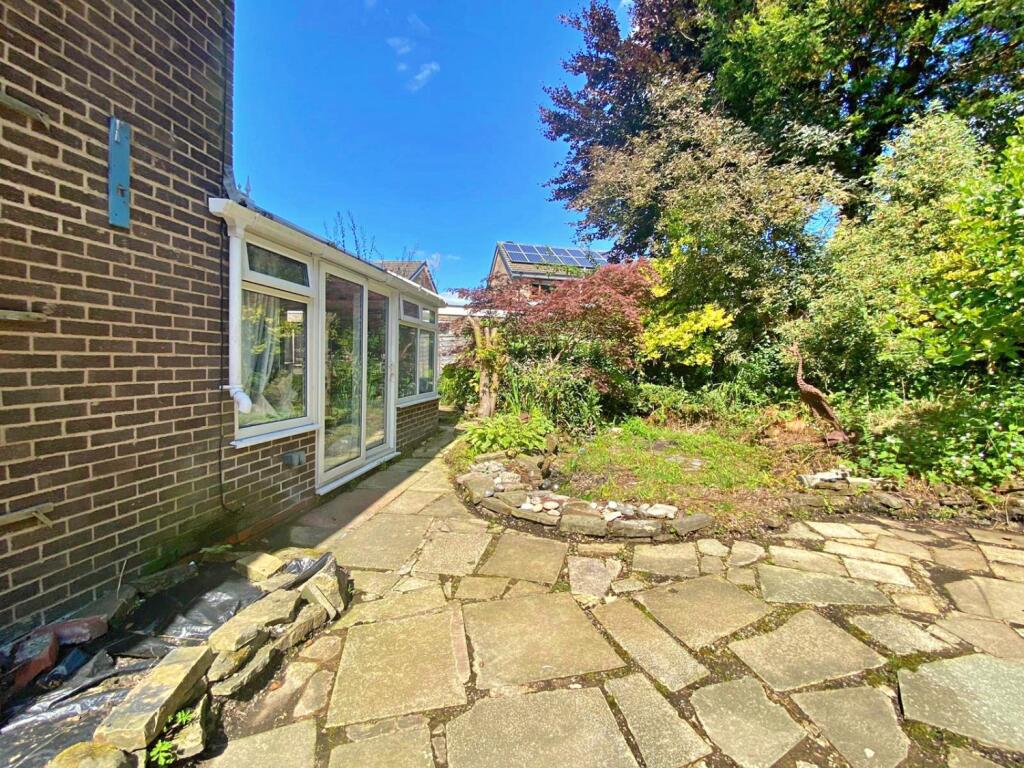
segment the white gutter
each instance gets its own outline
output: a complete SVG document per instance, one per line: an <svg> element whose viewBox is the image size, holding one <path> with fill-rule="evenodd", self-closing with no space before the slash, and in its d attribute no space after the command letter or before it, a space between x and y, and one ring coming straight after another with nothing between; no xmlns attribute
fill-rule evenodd
<svg viewBox="0 0 1024 768"><path fill-rule="evenodd" d="M353 272L388 285L420 300L435 308L445 306L446 302L440 295L414 282L370 262L365 261L330 244L298 226L257 208L251 208L226 198L211 198L210 211L229 222L243 222L245 230L309 255L327 259Z"/></svg>

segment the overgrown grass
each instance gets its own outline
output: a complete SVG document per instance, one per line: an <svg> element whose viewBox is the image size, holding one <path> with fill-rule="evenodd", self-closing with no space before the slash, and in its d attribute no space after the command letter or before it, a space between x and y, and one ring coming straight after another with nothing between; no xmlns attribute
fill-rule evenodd
<svg viewBox="0 0 1024 768"><path fill-rule="evenodd" d="M631 419L620 426L603 431L586 444L570 459L566 468L571 477L569 493L588 499L646 502L675 502L685 499L689 490L700 487L725 490L752 489L773 484L774 480L771 474L772 456L768 450L709 429L683 429L650 425L639 419Z"/></svg>

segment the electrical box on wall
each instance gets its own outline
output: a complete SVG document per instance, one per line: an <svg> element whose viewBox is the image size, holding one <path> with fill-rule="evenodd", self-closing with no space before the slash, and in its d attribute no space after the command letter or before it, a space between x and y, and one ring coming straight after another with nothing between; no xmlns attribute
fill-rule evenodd
<svg viewBox="0 0 1024 768"><path fill-rule="evenodd" d="M111 116L109 126L108 149L108 218L111 225L124 228L130 228L130 159L131 126L118 118Z"/></svg>
<svg viewBox="0 0 1024 768"><path fill-rule="evenodd" d="M294 450L282 454L282 462L286 467L295 468L302 466L306 463L306 454L304 450Z"/></svg>

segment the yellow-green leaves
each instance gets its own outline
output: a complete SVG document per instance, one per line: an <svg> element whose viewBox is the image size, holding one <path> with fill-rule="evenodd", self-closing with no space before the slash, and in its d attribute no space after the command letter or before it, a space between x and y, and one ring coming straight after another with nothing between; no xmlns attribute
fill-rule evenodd
<svg viewBox="0 0 1024 768"><path fill-rule="evenodd" d="M645 355L652 360L664 359L684 365L708 367L713 363L718 332L728 328L732 323L732 316L716 305L707 304L699 309L688 311L679 316L659 314L651 318L643 336L643 347Z"/></svg>

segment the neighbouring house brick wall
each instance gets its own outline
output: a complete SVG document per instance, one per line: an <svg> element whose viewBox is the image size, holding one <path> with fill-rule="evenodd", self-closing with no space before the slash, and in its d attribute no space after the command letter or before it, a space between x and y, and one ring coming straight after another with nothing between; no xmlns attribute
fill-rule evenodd
<svg viewBox="0 0 1024 768"><path fill-rule="evenodd" d="M8 94L44 111L51 119L50 129L0 105L0 309L45 312L44 322L0 321L0 514L52 501L52 527L24 521L0 527L0 628L25 620L37 622L64 614L148 565L314 501L314 435L238 450L221 446L231 424L230 404L222 393L222 270L226 256L221 224L207 210L209 196L222 196L225 165L230 164L231 76L233 9L232 0L5 0L0 6L0 77ZM132 124L131 229L114 229L107 222L107 133L110 114ZM308 461L296 470L283 467L281 453L304 448Z"/></svg>
<svg viewBox="0 0 1024 768"><path fill-rule="evenodd" d="M438 400L434 399L418 404L398 408L396 424L396 442L398 451L403 451L412 446L434 432L438 428L439 416Z"/></svg>

